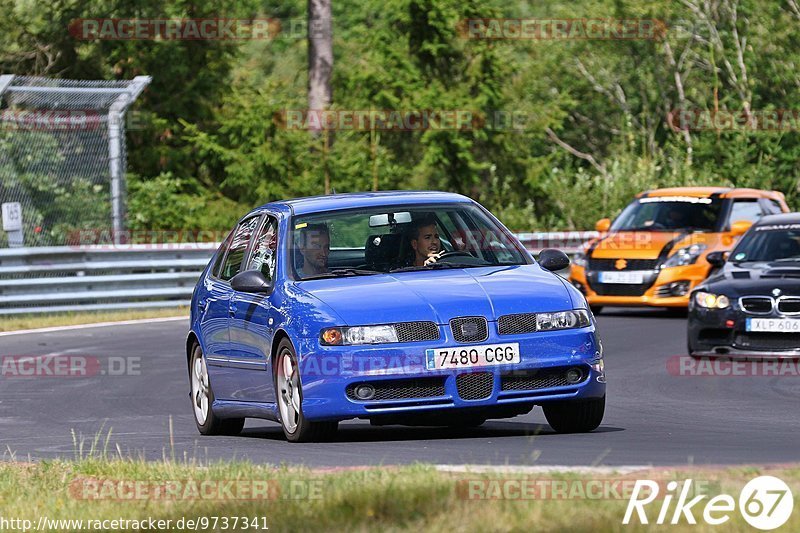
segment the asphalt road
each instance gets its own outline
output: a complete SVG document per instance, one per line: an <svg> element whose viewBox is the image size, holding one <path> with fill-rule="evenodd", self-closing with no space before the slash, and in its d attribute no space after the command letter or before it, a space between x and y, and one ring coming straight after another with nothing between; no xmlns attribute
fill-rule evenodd
<svg viewBox="0 0 800 533"><path fill-rule="evenodd" d="M201 437L193 424L183 352L186 324L182 321L95 328L0 337L0 356L7 366L11 356L71 355L79 365L89 360L89 377L25 377L8 375L30 367L8 365L0 382L0 453L7 459L76 457L82 444L85 455L98 435L100 449L110 429L109 452L157 460L166 457L206 460L238 458L263 463L305 464L311 466L387 465L421 461L441 464L648 465L778 463L800 460L800 376L682 376L668 370L670 358L685 353L685 319L670 317L659 311L606 310L599 318L608 375L608 401L604 423L592 434L558 435L549 428L539 407L527 415L504 421L490 421L480 428L464 430L439 428L373 427L364 421L342 422L337 440L329 443L288 444L276 423L249 419L242 435L235 437Z"/></svg>

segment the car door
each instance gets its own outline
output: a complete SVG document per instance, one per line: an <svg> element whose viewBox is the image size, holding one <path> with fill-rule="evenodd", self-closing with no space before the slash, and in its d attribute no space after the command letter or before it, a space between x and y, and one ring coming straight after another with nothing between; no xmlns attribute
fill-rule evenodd
<svg viewBox="0 0 800 533"><path fill-rule="evenodd" d="M236 376L232 373L229 363L231 351L230 336L230 303L234 292L230 285L230 279L241 271L249 249L252 238L261 220L261 215L246 217L237 226L233 232L228 250L215 275L210 276L206 287L210 287L209 294L215 294L214 298L206 301L206 314L221 325L224 334L215 342L216 346L224 346L215 349L213 354L207 354L207 360L212 387L216 399L233 399L238 386L236 382Z"/></svg>
<svg viewBox="0 0 800 533"><path fill-rule="evenodd" d="M203 340L205 356L211 381L216 382L220 373L227 365L229 347L228 314L230 291L229 284L220 280L219 276L236 229L235 227L222 244L216 255L214 264L206 277L195 301L200 336Z"/></svg>
<svg viewBox="0 0 800 533"><path fill-rule="evenodd" d="M275 402L274 388L269 364L271 341L274 331L270 318L271 304L270 295L265 293L246 293L234 291L230 300L229 325L230 344L229 365L231 374L234 378L238 390L232 391L232 397L237 400L270 403ZM278 221L276 217L268 214L264 219L254 239L246 266L246 270L260 270L267 280L275 280L278 244Z"/></svg>

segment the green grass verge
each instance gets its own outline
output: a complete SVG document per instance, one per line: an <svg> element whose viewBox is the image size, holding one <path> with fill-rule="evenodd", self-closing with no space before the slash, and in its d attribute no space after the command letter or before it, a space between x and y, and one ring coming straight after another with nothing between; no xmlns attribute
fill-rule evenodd
<svg viewBox="0 0 800 533"><path fill-rule="evenodd" d="M620 478L614 475L562 474L523 475L443 473L425 465L333 471L270 467L241 462L207 464L83 458L75 461L45 461L33 464L0 463L0 517L31 520L35 525L41 515L53 520L171 519L173 532L179 519L230 517L227 530L243 530L241 520L233 529L233 517L261 517L258 523L272 531L385 531L645 531L647 526L621 524L628 499L471 499L464 488L466 480L485 482L508 479L577 481L602 478ZM780 476L798 494L800 468L765 469L740 468L717 470L701 469L627 474L626 479L642 478L712 480L710 496L725 492L736 498L746 482L760 474ZM217 487L210 492L218 496L218 489L233 480L252 488L256 482L270 484L269 496L248 500L228 497L218 501L201 497L188 487ZM707 499L694 512L701 525L661 526L657 529L673 531L754 531L735 510L730 521L721 527L702 524L702 507ZM796 510L781 531L800 531L800 510ZM647 509L651 522L656 519L661 499ZM169 497L156 495L154 487L173 487ZM59 531L79 531L62 524ZM220 518L216 530L225 530Z"/></svg>
<svg viewBox="0 0 800 533"><path fill-rule="evenodd" d="M184 307L162 309L143 309L111 311L89 311L65 313L15 315L0 318L0 332L14 331L59 326L65 326L118 321L179 316L185 315L188 319L189 310Z"/></svg>

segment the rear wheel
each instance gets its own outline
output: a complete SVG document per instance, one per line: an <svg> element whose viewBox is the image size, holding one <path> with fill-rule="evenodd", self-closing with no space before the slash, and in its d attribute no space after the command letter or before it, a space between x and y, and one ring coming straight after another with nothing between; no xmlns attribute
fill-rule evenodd
<svg viewBox="0 0 800 533"><path fill-rule="evenodd" d="M288 339L283 339L278 346L275 362L275 389L279 408L281 423L287 440L291 442L307 442L330 439L334 436L338 427L338 421L313 422L306 419L302 412L302 388L296 354L292 344Z"/></svg>
<svg viewBox="0 0 800 533"><path fill-rule="evenodd" d="M597 428L602 421L604 415L605 401L605 396L598 399L571 401L548 403L543 405L543 410L546 418L551 427L558 433L570 433L589 432Z"/></svg>
<svg viewBox="0 0 800 533"><path fill-rule="evenodd" d="M192 358L190 364L191 398L196 425L200 433L204 435L238 435L244 427L245 418L223 419L216 416L211 408L214 400L213 391L210 384L206 363L201 347L195 343L192 352Z"/></svg>

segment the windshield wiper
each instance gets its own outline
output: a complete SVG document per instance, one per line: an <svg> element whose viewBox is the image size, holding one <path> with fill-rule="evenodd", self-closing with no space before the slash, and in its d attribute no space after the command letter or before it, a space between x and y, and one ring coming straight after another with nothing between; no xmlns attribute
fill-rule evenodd
<svg viewBox="0 0 800 533"><path fill-rule="evenodd" d="M341 268L318 274L305 277L300 280L301 281L341 277L356 276L371 275L381 273L380 271L362 269L352 268Z"/></svg>
<svg viewBox="0 0 800 533"><path fill-rule="evenodd" d="M795 257L790 257L778 259L773 260L772 262L795 262L800 261L800 256L793 256Z"/></svg>
<svg viewBox="0 0 800 533"><path fill-rule="evenodd" d="M426 266L410 266L394 268L389 270L390 273L413 271L421 271L434 269L457 268L463 268L487 266L492 266L490 265L479 265L453 262L447 261L449 262L436 262Z"/></svg>

